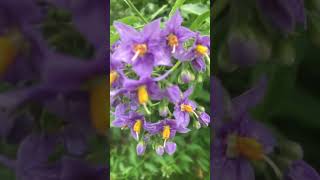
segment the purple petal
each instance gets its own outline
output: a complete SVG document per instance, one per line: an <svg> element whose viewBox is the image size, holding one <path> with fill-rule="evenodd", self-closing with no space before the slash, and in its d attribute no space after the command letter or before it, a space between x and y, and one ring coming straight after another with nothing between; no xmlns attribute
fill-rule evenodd
<svg viewBox="0 0 320 180"><path fill-rule="evenodd" d="M138 144L136 148L137 155L141 156L142 155L146 152L145 151L146 147L143 142L142 142L138 143Z"/></svg>
<svg viewBox="0 0 320 180"><path fill-rule="evenodd" d="M163 155L164 151L164 147L161 145L159 145L156 149L156 153L161 156Z"/></svg>
<svg viewBox="0 0 320 180"><path fill-rule="evenodd" d="M176 150L176 143L172 142L166 142L165 151L170 155L172 155Z"/></svg>
<svg viewBox="0 0 320 180"><path fill-rule="evenodd" d="M305 162L301 160L297 160L299 161L294 161L287 171L285 175L285 180L320 180L320 176L317 171Z"/></svg>
<svg viewBox="0 0 320 180"><path fill-rule="evenodd" d="M153 70L154 62L154 58L149 55L145 55L144 57L140 58L137 59L135 64L133 64L133 70L141 77L149 77L151 74Z"/></svg>
<svg viewBox="0 0 320 180"><path fill-rule="evenodd" d="M174 116L176 120L177 124L177 126L186 127L189 125L190 120L190 116L188 112L185 112L181 111L179 107L176 107L173 113Z"/></svg>
<svg viewBox="0 0 320 180"><path fill-rule="evenodd" d="M137 31L132 27L120 22L116 22L115 21L114 26L118 32L120 36L122 41L126 41L130 40L135 39L138 37L139 37L139 32Z"/></svg>
<svg viewBox="0 0 320 180"><path fill-rule="evenodd" d="M206 65L202 58L196 58L195 60L191 61L192 64L195 70L203 72L201 71L205 71L206 67Z"/></svg>
<svg viewBox="0 0 320 180"><path fill-rule="evenodd" d="M155 20L146 25L145 26L142 31L141 33L142 33L146 40L147 39L156 39L160 37L160 19L156 19L158 20Z"/></svg>
<svg viewBox="0 0 320 180"><path fill-rule="evenodd" d="M246 112L249 109L255 106L259 103L260 103L264 96L266 92L267 86L267 81L266 76L263 76L255 86L241 95L237 97L232 100L232 113L234 118L235 118Z"/></svg>
<svg viewBox="0 0 320 180"><path fill-rule="evenodd" d="M173 16L166 22L166 28L172 31L173 31L177 28L176 27L182 26L181 25L183 21L183 19L179 11L177 10Z"/></svg>
<svg viewBox="0 0 320 180"><path fill-rule="evenodd" d="M173 103L178 103L181 99L183 95L180 89L177 85L172 85L174 86L171 86L167 88L167 92L169 100Z"/></svg>

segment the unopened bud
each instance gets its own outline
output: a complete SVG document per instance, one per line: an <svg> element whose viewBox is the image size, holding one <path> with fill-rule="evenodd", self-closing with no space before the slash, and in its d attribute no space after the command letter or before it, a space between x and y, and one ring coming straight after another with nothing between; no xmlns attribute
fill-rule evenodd
<svg viewBox="0 0 320 180"><path fill-rule="evenodd" d="M292 160L299 160L303 158L303 152L302 148L298 143L291 141L284 141L286 142L282 142L279 146L281 155L288 158Z"/></svg>
<svg viewBox="0 0 320 180"><path fill-rule="evenodd" d="M184 84L188 83L195 80L195 77L193 73L189 70L183 70L180 75L178 81L179 83Z"/></svg>

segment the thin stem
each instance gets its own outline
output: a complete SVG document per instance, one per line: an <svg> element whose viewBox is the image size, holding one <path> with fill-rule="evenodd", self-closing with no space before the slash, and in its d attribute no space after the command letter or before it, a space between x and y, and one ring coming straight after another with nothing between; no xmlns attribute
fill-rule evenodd
<svg viewBox="0 0 320 180"><path fill-rule="evenodd" d="M132 0L124 0L125 3L133 10L144 23L148 23L148 22L143 16L140 12L134 5L131 1Z"/></svg>
<svg viewBox="0 0 320 180"><path fill-rule="evenodd" d="M177 61L175 65L169 70L164 74L161 76L154 79L156 81L160 81L164 79L174 71L178 68L181 63L180 61Z"/></svg>
<svg viewBox="0 0 320 180"><path fill-rule="evenodd" d="M143 105L143 106L148 115L152 114L151 113L147 107L145 102Z"/></svg>
<svg viewBox="0 0 320 180"><path fill-rule="evenodd" d="M272 168L278 178L279 179L281 180L282 178L282 174L280 170L277 166L268 156L264 155L263 154L263 158L268 165Z"/></svg>

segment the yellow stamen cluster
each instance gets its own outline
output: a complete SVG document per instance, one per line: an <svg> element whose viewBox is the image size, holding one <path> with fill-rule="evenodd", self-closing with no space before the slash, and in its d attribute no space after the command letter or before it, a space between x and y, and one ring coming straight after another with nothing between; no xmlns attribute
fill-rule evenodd
<svg viewBox="0 0 320 180"><path fill-rule="evenodd" d="M165 125L162 133L163 140L164 138L165 140L169 139L170 135L170 126L166 125L166 127Z"/></svg>
<svg viewBox="0 0 320 180"><path fill-rule="evenodd" d="M256 140L252 138L244 137L237 137L237 140L236 147L239 154L251 160L262 160L264 154L262 145Z"/></svg>
<svg viewBox="0 0 320 180"><path fill-rule="evenodd" d="M116 81L118 77L118 73L116 71L112 70L110 73L110 86Z"/></svg>
<svg viewBox="0 0 320 180"><path fill-rule="evenodd" d="M207 54L208 52L208 48L207 47L200 44L198 44L195 49L195 50L197 54L202 56Z"/></svg>
<svg viewBox="0 0 320 180"><path fill-rule="evenodd" d="M0 37L0 75L2 75L7 70L9 65L13 62L18 50L12 38L8 36L2 36L4 37Z"/></svg>
<svg viewBox="0 0 320 180"><path fill-rule="evenodd" d="M148 102L149 98L149 97L146 86L144 85L139 87L138 88L138 100L140 104L144 104Z"/></svg>
<svg viewBox="0 0 320 180"><path fill-rule="evenodd" d="M134 132L138 133L139 134L141 132L142 122L141 120L137 120L134 125L133 128Z"/></svg>
<svg viewBox="0 0 320 180"><path fill-rule="evenodd" d="M173 47L174 46L178 46L179 43L178 40L177 36L173 34L169 34L167 37L167 41L169 46Z"/></svg>
<svg viewBox="0 0 320 180"><path fill-rule="evenodd" d="M140 56L146 55L144 54L147 53L148 49L146 44L137 44L135 45L134 46L134 52L138 54Z"/></svg>
<svg viewBox="0 0 320 180"><path fill-rule="evenodd" d="M180 107L181 111L188 112L193 112L193 110L192 106L184 104L181 104Z"/></svg>

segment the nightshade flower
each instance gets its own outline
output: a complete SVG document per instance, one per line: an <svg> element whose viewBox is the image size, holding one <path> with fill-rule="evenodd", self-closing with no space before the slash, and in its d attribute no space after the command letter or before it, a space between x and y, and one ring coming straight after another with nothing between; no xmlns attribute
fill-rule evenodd
<svg viewBox="0 0 320 180"><path fill-rule="evenodd" d="M306 26L306 18L304 5L304 1L302 0L285 1L277 0L258 0L257 3L260 10L266 19L270 21L272 25L273 25L285 33L289 33L293 32L296 25L299 24Z"/></svg>
<svg viewBox="0 0 320 180"><path fill-rule="evenodd" d="M134 139L139 140L139 136L141 133L143 128L144 130L145 128L145 121L144 117L134 112L128 111L128 106L123 104L121 104L117 106L114 114L115 115L115 119L112 123L113 126L123 128L130 128L131 134Z"/></svg>
<svg viewBox="0 0 320 180"><path fill-rule="evenodd" d="M194 68L198 71L203 71L206 69L206 65L204 61L204 57L205 59L206 57L209 62L210 48L210 37L208 36L201 36L198 32L195 37L195 41L193 45L190 49L189 52L187 52L184 58L191 60L191 62Z"/></svg>
<svg viewBox="0 0 320 180"><path fill-rule="evenodd" d="M148 77L143 77L138 80L126 79L125 79L123 83L123 87L126 91L131 92L136 92L136 97L138 100L138 102L141 106L142 104L149 115L149 112L146 106L146 104L150 99L159 100L163 97L163 93L156 83L152 78Z"/></svg>
<svg viewBox="0 0 320 180"><path fill-rule="evenodd" d="M296 160L298 161L294 161L290 166L284 176L284 180L320 180L320 176L316 170L312 168L312 167L302 160Z"/></svg>
<svg viewBox="0 0 320 180"><path fill-rule="evenodd" d="M188 99L188 98L191 94L193 90L193 88L189 88L188 90L183 93L181 91L178 86L174 85L167 88L167 92L169 100L173 103L175 104L175 106L173 114L176 120L178 125L183 127L187 127L190 121L190 113L194 114L197 118L199 117L195 111L196 107L196 103Z"/></svg>
<svg viewBox="0 0 320 180"><path fill-rule="evenodd" d="M121 63L114 60L110 54L110 78L109 76L110 80L110 87L119 87L121 84L123 80L123 76L122 71L123 65Z"/></svg>
<svg viewBox="0 0 320 180"><path fill-rule="evenodd" d="M145 153L146 147L145 143L142 141L138 143L136 149L137 155L141 156L142 155Z"/></svg>
<svg viewBox="0 0 320 180"><path fill-rule="evenodd" d="M195 33L188 29L189 28L184 27L181 25L183 21L183 20L179 11L175 11L177 12L166 22L166 25L161 34L161 41L168 54L168 56L172 56L170 55L173 54L173 56L179 60L181 60L181 57L185 51L184 46L184 42L189 39L195 36Z"/></svg>
<svg viewBox="0 0 320 180"><path fill-rule="evenodd" d="M276 142L271 132L260 123L252 120L248 113L248 109L259 103L264 94L266 86L266 79L263 78L255 87L249 90L242 95L232 100L232 120L220 128L217 132L215 141L213 145L213 153L215 158L213 166L213 173L214 179L254 180L254 172L253 168L250 164L250 161L266 161L273 169L278 176L282 176L278 169L274 164L267 156L268 154L272 152Z"/></svg>
<svg viewBox="0 0 320 180"><path fill-rule="evenodd" d="M158 145L156 148L156 153L160 156L162 156L164 152L164 147L162 145Z"/></svg>
<svg viewBox="0 0 320 180"><path fill-rule="evenodd" d="M182 133L186 133L190 131L189 130L188 128L178 126L177 122L175 120L171 119L166 119L164 120L159 121L161 122L153 123L146 123L145 129L152 135L159 134L159 132L161 136L164 141L164 142L163 146L168 154L173 154L176 148L176 144L172 142L167 141L175 137L176 132Z"/></svg>
<svg viewBox="0 0 320 180"><path fill-rule="evenodd" d="M163 48L159 48L160 28L160 18L146 25L141 32L136 31L135 29L122 23L118 22L114 23L114 25L120 35L121 41L118 47L115 51L113 55L116 59L132 65L133 70L140 76L144 76L143 77L151 75L154 66L164 65L167 66L171 66L170 57L165 52Z"/></svg>

